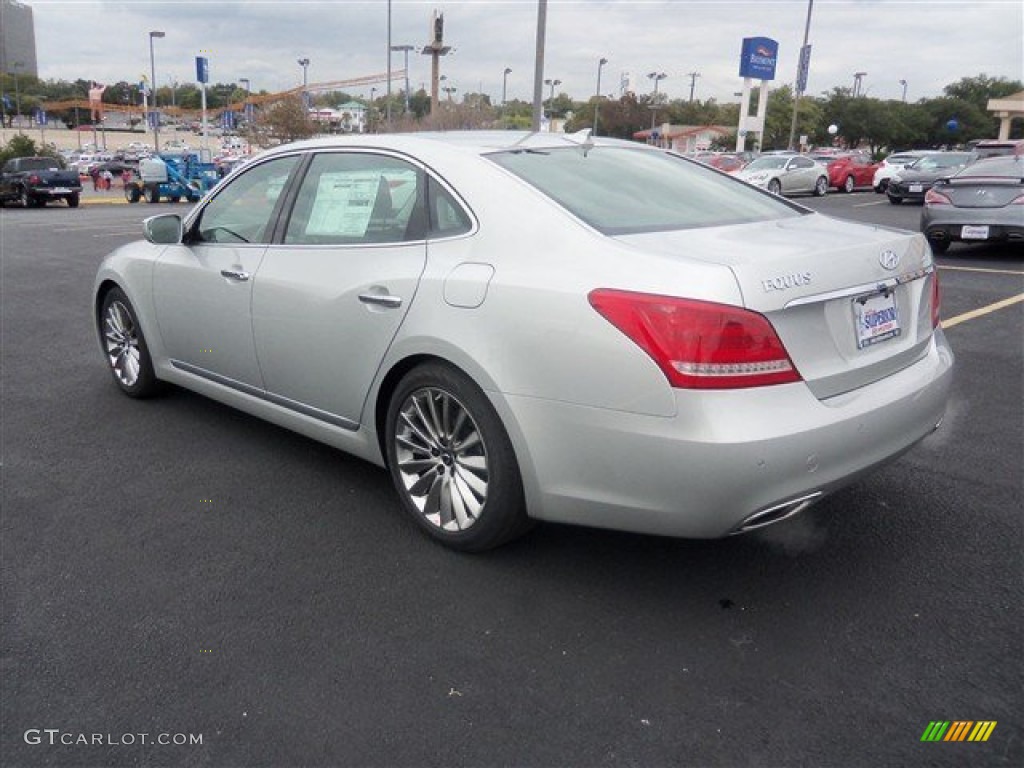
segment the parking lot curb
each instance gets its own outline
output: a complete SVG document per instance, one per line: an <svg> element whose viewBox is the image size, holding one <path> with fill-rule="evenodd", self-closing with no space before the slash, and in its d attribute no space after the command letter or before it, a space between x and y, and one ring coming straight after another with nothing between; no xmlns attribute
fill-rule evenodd
<svg viewBox="0 0 1024 768"><path fill-rule="evenodd" d="M108 205L125 205L129 204L126 198L121 197L119 198L84 198L80 199L80 205L85 206Z"/></svg>

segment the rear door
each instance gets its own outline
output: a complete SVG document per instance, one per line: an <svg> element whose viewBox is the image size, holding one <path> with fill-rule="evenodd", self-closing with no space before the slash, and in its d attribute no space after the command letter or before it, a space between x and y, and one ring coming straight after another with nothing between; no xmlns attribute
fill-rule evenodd
<svg viewBox="0 0 1024 768"><path fill-rule="evenodd" d="M426 258L423 170L405 158L377 151L334 151L315 154L302 181L281 242L270 246L260 267L252 299L255 344L268 395L278 403L350 430L358 427L362 405L379 366L413 300Z"/></svg>

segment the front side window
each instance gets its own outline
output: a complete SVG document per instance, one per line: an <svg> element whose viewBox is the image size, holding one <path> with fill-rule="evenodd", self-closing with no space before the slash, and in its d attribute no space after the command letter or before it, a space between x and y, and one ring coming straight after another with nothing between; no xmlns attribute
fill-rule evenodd
<svg viewBox="0 0 1024 768"><path fill-rule="evenodd" d="M560 205L602 233L613 235L707 227L779 219L802 215L797 208L701 165L668 153L643 149L598 146L589 149L567 148L509 150L486 155L490 160L518 176ZM786 158L773 158L780 166L785 166Z"/></svg>
<svg viewBox="0 0 1024 768"><path fill-rule="evenodd" d="M317 154L313 159L300 187L284 238L285 244L318 245L350 245L404 242L423 238L425 227L423 211L422 174L418 169L405 161L393 156L347 152Z"/></svg>
<svg viewBox="0 0 1024 768"><path fill-rule="evenodd" d="M291 172L298 162L300 156L294 155L264 162L250 169L230 182L203 210L193 230L195 239L205 243L267 243L271 234L274 211Z"/></svg>

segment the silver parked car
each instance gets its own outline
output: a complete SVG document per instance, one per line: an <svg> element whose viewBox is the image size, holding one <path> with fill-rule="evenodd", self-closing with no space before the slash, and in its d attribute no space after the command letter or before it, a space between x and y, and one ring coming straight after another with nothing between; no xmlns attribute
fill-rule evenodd
<svg viewBox="0 0 1024 768"><path fill-rule="evenodd" d="M921 229L928 239L934 252L944 253L954 241L969 243L998 242L1010 242L1024 244L1024 155L995 156L981 160L963 169L950 178L941 179L925 193L921 222Z"/></svg>
<svg viewBox="0 0 1024 768"><path fill-rule="evenodd" d="M776 154L759 156L737 173L737 177L749 183L763 188L777 195L786 195L802 193L812 193L817 196L825 196L829 186L828 172L826 167L807 156L792 154Z"/></svg>
<svg viewBox="0 0 1024 768"><path fill-rule="evenodd" d="M94 314L104 359L116 383L129 397L149 396L161 381L175 383L387 467L402 504L424 530L448 546L472 551L497 546L540 519L675 536L718 537L782 520L916 444L941 422L951 381L953 357L938 323L938 283L924 236L829 219L671 153L631 143L571 136L479 132L334 138L281 146L236 170L188 215L162 214L144 222L145 240L120 248L105 258L96 277Z"/></svg>

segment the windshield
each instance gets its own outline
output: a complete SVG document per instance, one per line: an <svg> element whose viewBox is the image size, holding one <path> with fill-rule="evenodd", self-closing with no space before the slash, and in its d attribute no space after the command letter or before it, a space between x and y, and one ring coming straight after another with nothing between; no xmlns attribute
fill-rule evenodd
<svg viewBox="0 0 1024 768"><path fill-rule="evenodd" d="M764 170L779 169L784 168L789 158L788 156L781 155L777 156L768 156L757 158L746 166L745 171Z"/></svg>
<svg viewBox="0 0 1024 768"><path fill-rule="evenodd" d="M917 171L928 171L937 169L954 167L966 164L971 156L967 153L940 153L942 154L929 155L921 158L908 166L909 169Z"/></svg>
<svg viewBox="0 0 1024 768"><path fill-rule="evenodd" d="M616 147L596 147L586 151L572 147L546 150L512 150L489 154L488 158L530 184L591 226L607 235L614 235L705 227L779 219L801 215L799 209L706 167L664 152Z"/></svg>

